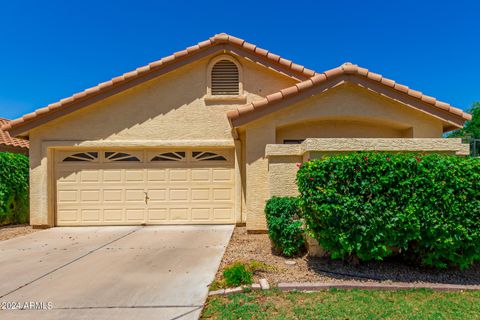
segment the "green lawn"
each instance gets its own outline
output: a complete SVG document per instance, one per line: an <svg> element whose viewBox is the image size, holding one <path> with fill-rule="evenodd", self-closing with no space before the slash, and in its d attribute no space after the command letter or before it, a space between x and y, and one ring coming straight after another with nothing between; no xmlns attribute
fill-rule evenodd
<svg viewBox="0 0 480 320"><path fill-rule="evenodd" d="M274 290L263 292L252 292L227 296L209 297L201 319L342 319L457 319L480 319L480 291L454 292L437 292L428 290L390 291L346 290L333 290L310 293L294 292L282 292Z"/></svg>

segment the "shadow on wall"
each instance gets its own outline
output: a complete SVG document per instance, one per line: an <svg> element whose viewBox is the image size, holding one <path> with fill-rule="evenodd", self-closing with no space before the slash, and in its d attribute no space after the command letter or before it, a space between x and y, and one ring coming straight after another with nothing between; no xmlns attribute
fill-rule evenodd
<svg viewBox="0 0 480 320"><path fill-rule="evenodd" d="M276 143L280 144L287 140L304 140L308 138L413 138L413 133L412 126L404 123L396 122L389 119L378 118L370 117L372 118L353 116L341 116L337 117L320 117L316 119L310 119L307 121L297 122L276 128Z"/></svg>

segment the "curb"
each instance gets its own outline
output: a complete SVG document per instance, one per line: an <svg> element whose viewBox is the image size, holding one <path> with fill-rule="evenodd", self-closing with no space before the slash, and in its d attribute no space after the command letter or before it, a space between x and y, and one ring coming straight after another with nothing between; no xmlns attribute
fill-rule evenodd
<svg viewBox="0 0 480 320"><path fill-rule="evenodd" d="M236 293L240 293L244 292L248 290L266 290L270 289L270 285L266 279L260 279L259 284L253 284L250 286L243 286L232 288L223 289L212 291L210 291L208 295L211 296L222 295L226 295Z"/></svg>
<svg viewBox="0 0 480 320"><path fill-rule="evenodd" d="M467 285L445 284L426 284L404 283L395 283L391 284L385 283L341 283L305 282L294 282L290 283L279 283L276 288L282 291L321 291L333 289L339 289L350 290L354 289L371 290L401 290L424 289L429 289L437 291L455 291L480 290L480 285ZM242 293L248 290L270 290L270 285L266 279L260 279L260 283L249 286L245 286L218 290L209 292L209 296L222 295L226 295L236 293Z"/></svg>

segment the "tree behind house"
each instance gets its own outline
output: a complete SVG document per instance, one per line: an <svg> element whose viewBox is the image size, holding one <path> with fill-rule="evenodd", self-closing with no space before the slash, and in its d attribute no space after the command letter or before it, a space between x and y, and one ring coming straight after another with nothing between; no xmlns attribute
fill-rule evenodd
<svg viewBox="0 0 480 320"><path fill-rule="evenodd" d="M473 156L480 156L480 102L475 102L472 106L467 112L472 115L472 119L466 122L464 128L453 131L448 137L450 138L459 137L464 138L466 142L470 143L471 147L471 152Z"/></svg>

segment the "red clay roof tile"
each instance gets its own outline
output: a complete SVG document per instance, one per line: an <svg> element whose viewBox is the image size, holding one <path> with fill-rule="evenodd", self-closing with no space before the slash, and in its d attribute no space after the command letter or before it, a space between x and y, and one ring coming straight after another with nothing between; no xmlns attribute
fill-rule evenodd
<svg viewBox="0 0 480 320"><path fill-rule="evenodd" d="M296 86L292 86L281 90L282 95L285 97L289 95L294 94L298 92L298 88Z"/></svg>
<svg viewBox="0 0 480 320"><path fill-rule="evenodd" d="M174 53L159 60L148 64L135 70L101 83L96 86L75 94L70 97L61 100L36 111L36 116L28 116L25 118L15 120L3 125L4 130L11 130L17 128L38 117L43 116L60 108L62 109L67 108L73 103L80 99L85 99L96 94L126 81L137 77L146 72L162 68L178 59L193 55L203 49L220 44L228 44L235 46L244 50L252 52L260 58L268 59L270 61L288 69L304 78L307 78L315 75L315 72L293 63L289 60L283 59L276 55L245 41L245 40L222 33L221 33L188 48ZM50 111L45 111L46 107Z"/></svg>
<svg viewBox="0 0 480 320"><path fill-rule="evenodd" d="M18 138L12 138L8 132L1 130L0 131L0 145L3 145L13 147L29 149L29 141L24 139ZM2 118L0 118L0 126L2 126L10 122L9 120Z"/></svg>
<svg viewBox="0 0 480 320"><path fill-rule="evenodd" d="M326 71L322 74L317 74L309 79L298 83L291 87L283 89L276 94L272 94L264 98L254 101L251 103L237 108L238 112L228 112L229 119L233 121L248 113L255 112L259 105L263 108L280 100L297 94L302 91L312 87L329 79L344 74L355 74L370 79L395 90L421 100L423 102L461 117L464 120L471 120L471 115L451 106L447 103L438 101L434 98L423 94L421 92L409 89L408 87L397 83L391 79L385 78L379 74L373 73L364 68L359 67L350 63L346 63L341 66ZM241 111L249 109L247 113ZM283 98L279 99L280 95Z"/></svg>
<svg viewBox="0 0 480 320"><path fill-rule="evenodd" d="M402 92L407 93L409 92L409 88L407 86L399 84L400 83L395 83L394 85L394 89L395 89ZM421 94L418 96L421 97Z"/></svg>

